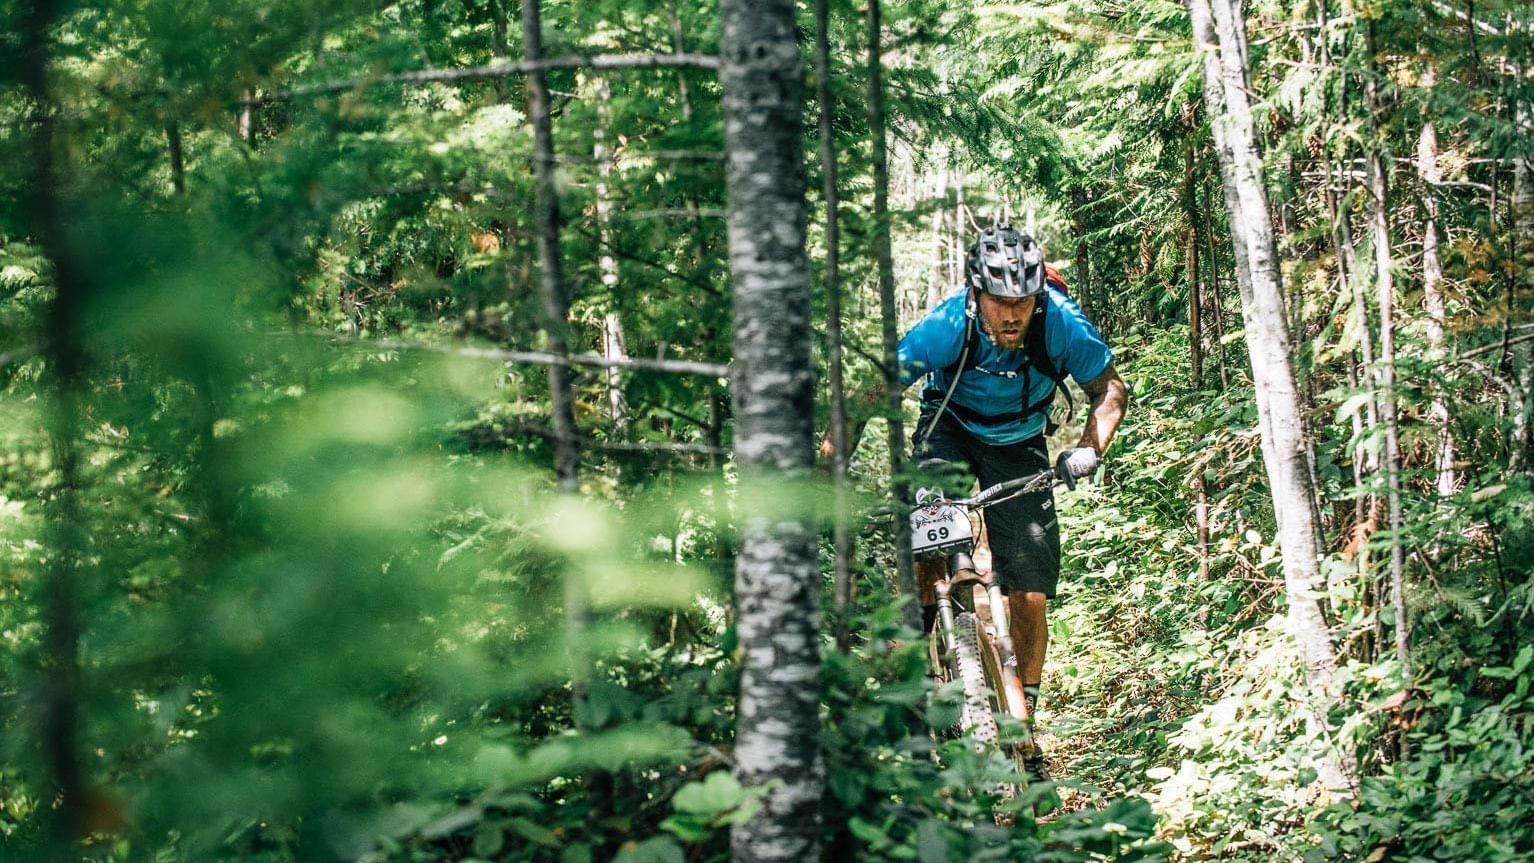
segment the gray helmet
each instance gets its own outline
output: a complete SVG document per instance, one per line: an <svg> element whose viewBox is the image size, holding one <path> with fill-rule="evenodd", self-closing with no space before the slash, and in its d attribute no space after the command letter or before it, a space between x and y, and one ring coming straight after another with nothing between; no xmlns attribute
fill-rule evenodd
<svg viewBox="0 0 1534 863"><path fill-rule="evenodd" d="M969 248L966 266L966 280L969 287L985 291L995 296L1020 298L1044 293L1045 287L1045 274L1041 249L1030 235L1018 231L1008 224L999 224L984 229L975 243Z"/></svg>

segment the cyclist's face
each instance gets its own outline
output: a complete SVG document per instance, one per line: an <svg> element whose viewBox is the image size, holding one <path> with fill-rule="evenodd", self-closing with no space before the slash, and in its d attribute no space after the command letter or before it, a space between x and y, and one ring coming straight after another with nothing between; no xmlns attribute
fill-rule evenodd
<svg viewBox="0 0 1534 863"><path fill-rule="evenodd" d="M997 297L982 291L979 295L979 312L981 325L987 336L1000 348L1010 350L1021 347L1030 320L1033 313L1036 296L1021 297Z"/></svg>

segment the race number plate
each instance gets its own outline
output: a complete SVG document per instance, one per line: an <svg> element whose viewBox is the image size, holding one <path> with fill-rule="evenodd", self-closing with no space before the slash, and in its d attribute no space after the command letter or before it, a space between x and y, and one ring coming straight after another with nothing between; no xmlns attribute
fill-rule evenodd
<svg viewBox="0 0 1534 863"><path fill-rule="evenodd" d="M914 555L930 554L952 547L969 543L972 538L972 529L967 513L956 506L920 507L912 512L910 519Z"/></svg>

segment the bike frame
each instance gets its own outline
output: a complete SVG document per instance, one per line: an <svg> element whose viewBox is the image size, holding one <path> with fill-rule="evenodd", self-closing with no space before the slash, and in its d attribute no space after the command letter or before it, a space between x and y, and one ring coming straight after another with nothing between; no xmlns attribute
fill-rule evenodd
<svg viewBox="0 0 1534 863"><path fill-rule="evenodd" d="M1007 714L1025 724L1025 738L1020 742L1025 756L1031 753L1033 746L1026 724L1029 717L1015 658L1016 650L1011 634L1007 603L999 582L992 573L979 574L970 555L975 546L972 539L957 550L946 550L945 575L934 584L937 597L938 616L944 656L952 656L956 646L957 633L955 589L978 583L986 591L992 624L995 630L994 642L998 648L999 695ZM976 513L1017 495L1048 489L1056 482L1066 481L1058 470L1047 470L1037 474L1004 482L988 488L969 498L956 500L941 499L927 503L928 507L955 506L967 513Z"/></svg>

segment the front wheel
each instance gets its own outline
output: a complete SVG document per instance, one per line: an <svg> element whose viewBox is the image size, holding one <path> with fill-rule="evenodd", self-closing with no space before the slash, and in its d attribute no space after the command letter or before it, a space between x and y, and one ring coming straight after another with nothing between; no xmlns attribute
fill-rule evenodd
<svg viewBox="0 0 1534 863"><path fill-rule="evenodd" d="M953 677L961 680L964 697L959 722L961 730L970 732L978 745L992 744L998 740L999 730L992 711L993 697L984 665L981 624L974 613L966 611L955 616L954 651L949 660Z"/></svg>

